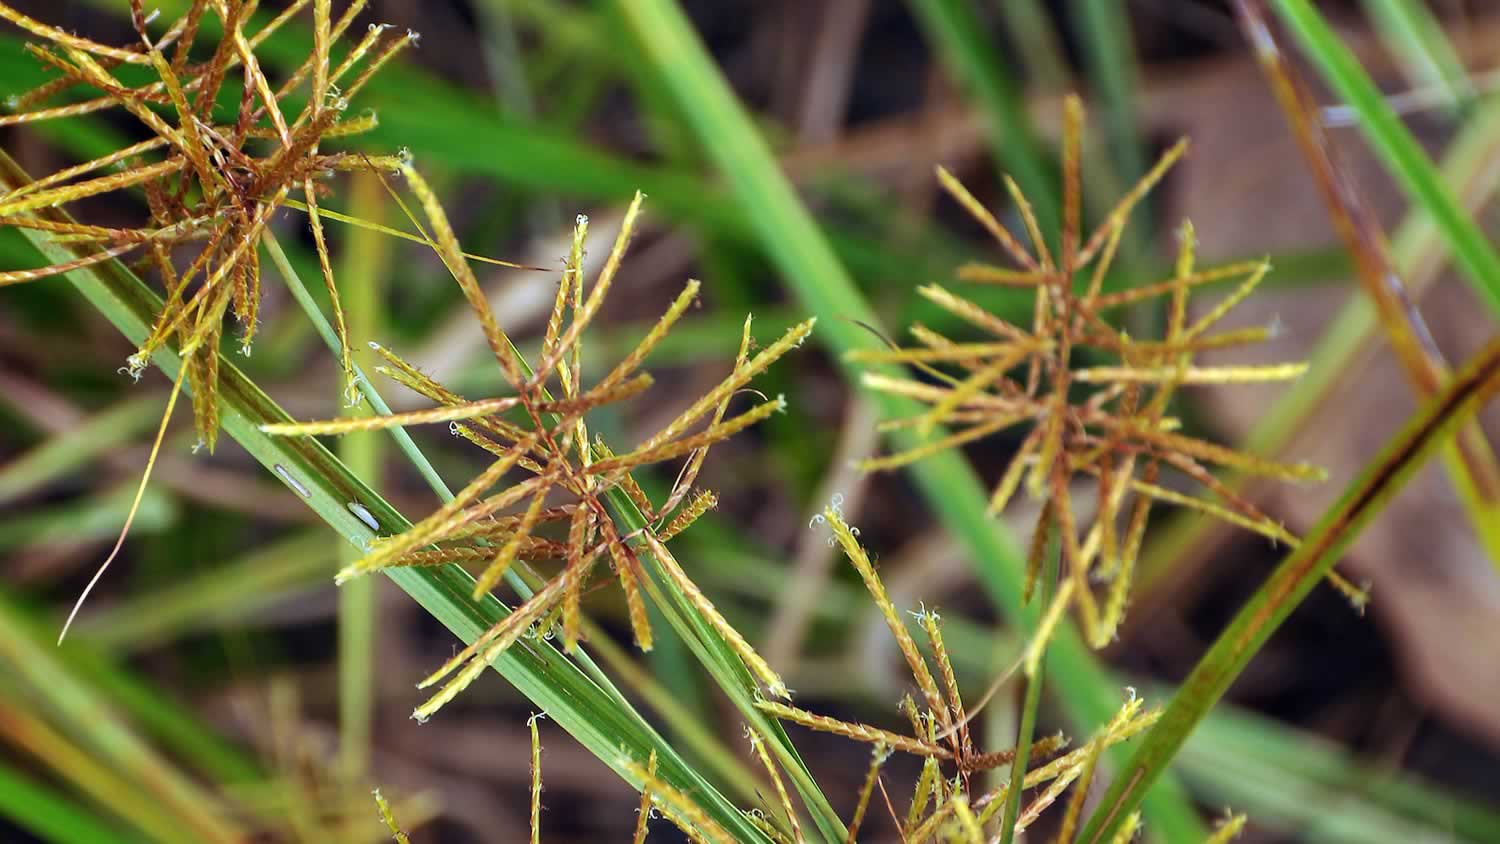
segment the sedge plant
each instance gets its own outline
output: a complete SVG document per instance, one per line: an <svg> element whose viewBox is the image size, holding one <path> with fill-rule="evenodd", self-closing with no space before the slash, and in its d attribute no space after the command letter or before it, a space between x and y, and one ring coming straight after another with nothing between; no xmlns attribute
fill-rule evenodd
<svg viewBox="0 0 1500 844"><path fill-rule="evenodd" d="M126 255L157 277L162 295L125 370L134 377L163 352L175 351L176 371L165 418L185 386L193 397L196 434L212 450L223 404L235 410L232 433L262 455L301 454L331 477L284 481L310 500L348 479L304 437L444 423L488 464L425 518L408 525L373 495L352 514L370 531L351 533L363 554L337 573L338 582L380 571L467 612L471 642L418 685L436 690L412 714L421 722L437 714L493 665L520 666L536 700L540 665L572 668L600 694L589 700L645 738L628 750L591 737L590 748L642 793L633 841L644 841L658 812L696 841L857 841L873 808L883 804L904 841L1009 841L1061 801L1057 840L1128 841L1138 829L1141 793L1213 700L1180 696L1167 710L1149 708L1133 693L1073 751L1060 735L1034 738L1043 656L1053 632L1070 617L1093 647L1109 644L1128 606L1132 574L1154 503L1185 507L1296 548L1267 596L1200 670L1218 695L1300 597L1326 576L1359 607L1366 594L1331 571L1338 551L1439 438L1497 388L1500 349L1489 349L1433 400L1390 452L1391 471L1366 477L1307 545L1213 475L1212 466L1293 482L1321 477L1315 466L1274 462L1182 432L1173 402L1182 386L1287 380L1301 375L1303 364L1230 367L1199 364L1198 352L1265 342L1273 329L1218 330L1221 319L1254 291L1271 269L1265 260L1200 270L1189 223L1169 279L1109 293L1103 283L1133 210L1187 148L1176 144L1085 237L1081 221L1081 101L1065 100L1060 225L1054 238L1011 179L1005 183L1025 227L1030 250L946 170L937 172L942 187L990 233L1015 266L964 265L960 281L1023 288L1033 294L1032 324L1019 327L939 284L921 288L922 296L986 337L970 341L913 325L914 345L850 352L851 363L882 366L862 379L869 389L917 402L922 412L881 423L913 445L863 463L865 470L894 469L1023 424L1030 427L989 498L995 516L1022 490L1043 502L1026 571L1026 597L1040 592L1044 606L1016 662L1029 680L1021 729L1013 743L982 740L970 723L992 694L966 707L937 612L919 611L914 637L853 528L836 505L820 513L895 640L915 690L898 705L911 729L902 733L793 706L787 684L713 604L668 546L717 502L696 484L709 449L784 408L749 384L811 335L814 320L798 323L757 351L748 317L729 373L632 448L615 448L598 436L593 414L654 387L642 365L700 296L691 280L636 345L591 385L584 380L582 347L615 284L645 199L637 193L599 274L584 278L587 218L579 216L537 353L526 358L498 322L436 193L408 157L325 151L322 144L374 127L374 115L346 117L347 100L415 37L372 27L335 62L336 47L364 5L354 1L335 19L329 0L296 1L264 27L247 33L253 2L197 0L158 36L141 2L130 4L138 43L118 48L73 35L0 4L0 16L48 43L31 51L60 76L13 101L16 124L123 108L152 132L148 140L0 193L0 220L74 256L41 269L0 272L0 284L112 271ZM247 355L259 315L261 249L281 256L267 225L282 207L306 213L334 314L334 341L348 401L368 393L353 365L322 219L373 225L320 208L329 172L362 170L405 186L421 215L402 203L412 230L380 229L430 246L459 287L483 333L504 388L501 395L468 399L380 344L378 373L432 403L422 410L297 422L219 391L239 376L220 359L226 314L238 319ZM732 808L660 740L587 659L584 596L618 583L636 647L648 652L656 642L647 602L655 603L740 710L771 813ZM868 744L871 756L847 824L835 813L781 728L782 722ZM261 69L254 51L277 27L311 7L313 52L277 87ZM150 219L136 229L78 224L60 210L80 199L125 190L142 193ZM1106 749L1146 733L1137 779L1116 780L1102 814L1083 811ZM1165 302L1164 337L1137 339L1110 321L1110 309ZM530 837L541 841L541 716L530 719ZM922 759L902 813L886 788L885 764L897 752ZM631 473L666 463L677 476L665 496L650 497ZM1229 296L1192 317L1188 300L1197 287L1237 281ZM190 49L210 14L224 31L207 61L193 61ZM1085 525L1072 499L1078 480L1097 485L1098 513ZM587 726L558 691L555 716L577 735ZM493 612L501 584L520 585L515 609ZM408 838L378 791L379 814L396 841ZM1178 493L1161 476L1176 471L1208 494ZM1228 841L1245 823L1231 815L1206 840ZM101 93L75 103L46 104L79 85ZM975 775L1008 767L1009 779L989 786ZM559 630L562 654L546 643Z"/></svg>

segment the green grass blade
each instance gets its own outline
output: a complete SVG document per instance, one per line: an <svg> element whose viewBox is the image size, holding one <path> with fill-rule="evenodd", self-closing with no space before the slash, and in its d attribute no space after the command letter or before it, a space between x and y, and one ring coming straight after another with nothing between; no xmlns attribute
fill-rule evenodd
<svg viewBox="0 0 1500 844"><path fill-rule="evenodd" d="M50 438L37 447L0 467L0 504L4 504L82 466L92 459L121 447L149 428L160 416L161 397L135 397L99 412L75 428Z"/></svg>
<svg viewBox="0 0 1500 844"><path fill-rule="evenodd" d="M1434 399L1426 403L1381 451L1312 530L1296 551L1287 556L1248 602L1202 658L1168 706L1160 721L1146 734L1088 822L1079 840L1091 844L1106 841L1126 816L1138 806L1147 789L1162 775L1189 735L1212 708L1268 638L1333 567L1349 544L1432 454L1500 388L1500 338L1489 343Z"/></svg>
<svg viewBox="0 0 1500 844"><path fill-rule="evenodd" d="M181 637L211 631L221 631L287 597L293 590L324 586L327 575L337 567L337 555L322 531L302 531L205 571L178 580L141 596L123 599L97 611L81 614L73 629L80 638L106 651L131 653L159 646Z"/></svg>
<svg viewBox="0 0 1500 844"><path fill-rule="evenodd" d="M219 800L183 774L134 733L126 723L84 683L64 666L61 648L28 634L24 619L9 606L0 606L0 659L11 682L27 691L26 709L15 708L5 715L8 730L35 739L34 751L43 758L74 759L66 768L100 784L98 795L115 795L123 807L139 804L136 816L144 829L168 830L179 841L234 842L243 834L229 818ZM41 721L40 712L61 727L60 731Z"/></svg>
<svg viewBox="0 0 1500 844"><path fill-rule="evenodd" d="M338 650L339 762L342 775L352 782L363 778L368 770L375 700L376 602L378 581L374 578L357 578L338 589ZM393 245L390 238L368 229L357 228L349 232L337 278L354 355L368 357L372 352L357 340L382 336L382 297ZM377 489L381 484L385 439L377 432L351 432L338 440L338 455L349 471ZM364 173L353 176L350 202L367 219L382 223L386 196L379 180L373 174ZM337 543L341 563L352 563L363 555L359 549L340 539ZM345 410L351 415L363 415L359 408Z"/></svg>
<svg viewBox="0 0 1500 844"><path fill-rule="evenodd" d="M144 839L122 832L116 823L96 816L90 811L73 803L67 796L39 783L8 765L0 765L0 814L9 818L18 826L41 840L65 844L85 841L100 844L140 844Z"/></svg>
<svg viewBox="0 0 1500 844"><path fill-rule="evenodd" d="M1442 791L1413 774L1394 769L1386 762L1349 753L1327 739L1230 706L1218 706L1185 744L1177 760L1185 778L1209 791L1211 797L1243 808L1268 827L1307 830L1311 839L1397 844L1424 838L1454 836L1473 843L1500 840L1500 815L1494 808Z"/></svg>
<svg viewBox="0 0 1500 844"><path fill-rule="evenodd" d="M995 161L1012 175L1034 206L1039 218L1044 221L1059 220L1061 211L1057 183L1042 151L1031 130L1020 88L1010 76L985 36L985 31L970 5L970 0L911 0L910 5L927 38L949 72L974 99L979 106L986 124L991 153ZM1046 230L1050 237L1054 229L1049 225Z"/></svg>
<svg viewBox="0 0 1500 844"><path fill-rule="evenodd" d="M664 724L686 749L717 775L736 796L747 803L762 802L761 786L754 774L735 751L727 746L723 737L715 732L713 722L704 718L696 708L686 705L676 692L659 679L654 665L644 666L637 662L628 651L606 636L588 643L615 676L651 707L661 718Z"/></svg>
<svg viewBox="0 0 1500 844"><path fill-rule="evenodd" d="M876 326L881 324L778 167L777 163L675 3L665 0L635 0L621 6L689 120L699 140L754 223L760 241L803 305L821 318L817 338L836 356L874 342L854 321ZM1013 618L1026 618L1021 607L1022 553L1014 538L986 514L987 498L971 468L956 454L948 451L914 465L912 476L943 525L970 548L980 580L1002 610ZM1118 708L1119 690L1101 671L1074 629L1065 625L1048 651L1047 670L1057 684L1059 698L1072 722L1086 732L1105 722ZM1152 796L1147 809L1154 828L1178 841L1201 838L1202 827L1187 797L1167 780ZM912 404L881 395L876 401L887 416L915 415ZM897 438L897 445L916 443Z"/></svg>
<svg viewBox="0 0 1500 844"><path fill-rule="evenodd" d="M1028 81L1039 90L1055 93L1064 91L1071 87L1071 74L1057 33L1048 14L1039 0L1011 0L994 5L1009 35L1007 41L1020 56L1028 74Z"/></svg>
<svg viewBox="0 0 1500 844"><path fill-rule="evenodd" d="M1011 765L1009 781L1011 787L1006 794L1000 829L999 844L1011 844L1022 803L1025 777L1028 770L1030 749L1035 733L1037 716L1045 674L1045 665L1039 664L1033 674L1027 677L1015 744L1015 756ZM1060 565L1061 543L1054 532L1057 528L1049 522L1043 529L1047 530L1045 555L1037 604L1039 608L1049 607L1054 599ZM1037 635L1040 624L1036 622L1030 626L1031 635Z"/></svg>
<svg viewBox="0 0 1500 844"><path fill-rule="evenodd" d="M1442 232L1460 268L1477 293L1495 315L1500 315L1500 256L1472 218L1460 206L1427 155L1348 48L1308 0L1271 0L1273 5L1330 86L1359 115L1359 128L1393 177L1413 202L1424 206Z"/></svg>
<svg viewBox="0 0 1500 844"><path fill-rule="evenodd" d="M1079 31L1088 78L1103 104L1107 133L1120 182L1131 184L1146 172L1147 161L1135 115L1137 94L1137 64L1128 5L1117 0L1072 0L1071 9Z"/></svg>
<svg viewBox="0 0 1500 844"><path fill-rule="evenodd" d="M1473 96L1474 92L1463 63L1453 45L1446 36L1438 19L1425 3L1412 0L1363 0L1363 8L1390 49L1402 62L1413 85L1432 89L1440 93L1444 106L1449 113L1460 113Z"/></svg>
<svg viewBox="0 0 1500 844"><path fill-rule="evenodd" d="M607 692L547 642L524 640L498 658L492 667L635 788L640 785L620 763L624 755L641 763L652 749L658 754L658 776L693 798L713 818L744 841L766 841L763 835L710 783L685 763L675 751L615 693ZM345 507L348 501L362 502L387 533L404 530L411 524L314 440L273 438L260 432L259 425L291 419L228 361L222 360L220 394L223 429L268 470L279 465L307 491L304 501L327 523L352 543L363 546L373 538L373 532ZM469 643L509 612L494 596L477 603L469 599L474 579L457 566L442 569L390 569L386 575L460 638ZM144 337L161 304L155 295L116 261L69 273L68 280L134 344ZM0 180L9 190L29 180L8 156L0 155ZM67 260L71 252L43 235L31 240L51 260ZM152 361L170 377L175 377L180 362L172 348L162 349Z"/></svg>

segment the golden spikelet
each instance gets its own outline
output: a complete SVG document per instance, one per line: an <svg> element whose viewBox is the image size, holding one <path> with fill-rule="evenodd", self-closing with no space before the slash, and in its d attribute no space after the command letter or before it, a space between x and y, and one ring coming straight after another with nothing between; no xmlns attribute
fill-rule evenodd
<svg viewBox="0 0 1500 844"><path fill-rule="evenodd" d="M1076 96L1064 102L1061 235L1056 255L1048 247L1043 225L1012 179L1004 180L1030 246L1006 229L949 171L937 169L938 184L992 237L1013 267L966 263L956 273L965 282L1030 289L1035 299L1031 326L1015 326L941 286L925 285L918 293L982 335L979 339L950 339L922 326L912 326L913 346L852 352L849 360L874 365L903 364L915 370L908 378L872 370L861 379L867 389L914 399L927 406L919 416L884 423L882 429L911 428L928 438L897 453L866 459L859 465L869 471L892 469L1027 424L1031 428L992 489L991 512L1003 510L1023 484L1031 497L1045 500L1036 535L1056 529L1070 591L1054 600L1045 618L1055 625L1060 608L1071 605L1088 642L1100 648L1112 640L1124 610L1135 552L1124 552L1132 537L1137 544L1146 509L1133 503L1148 498L1190 508L1291 545L1295 540L1285 529L1212 477L1210 465L1283 481L1320 480L1325 473L1315 467L1269 460L1177 431L1180 423L1166 412L1182 386L1287 381L1305 373L1306 363L1211 367L1194 362L1197 352L1265 341L1273 333L1264 327L1211 333L1231 310L1257 289L1271 268L1265 260L1199 269L1191 224L1184 224L1176 267L1169 279L1108 292L1104 284L1129 215L1188 148L1185 141L1172 146L1146 175L1121 198L1092 233L1081 232L1080 166L1083 108ZM1161 339L1138 340L1112 326L1105 317L1113 307L1164 300L1168 314L1166 333ZM1079 522L1070 488L1080 474L1098 479L1101 507L1093 523ZM1234 290L1190 323L1187 310L1190 292L1206 284L1235 282ZM1162 468L1176 469L1204 487L1206 495L1190 496L1154 483ZM1028 559L1026 596L1030 598L1044 548L1034 544ZM1363 595L1339 577L1332 582L1358 604ZM1123 546L1117 521L1124 512L1133 516ZM1088 352L1088 365L1076 366L1075 352Z"/></svg>
<svg viewBox="0 0 1500 844"><path fill-rule="evenodd" d="M330 173L398 167L398 160L319 148L324 139L354 137L376 126L373 114L349 115L348 102L382 67L412 43L415 36L373 27L337 66L330 63L332 49L365 7L364 0L349 3L335 20L329 0L296 0L262 25L251 20L254 4L195 1L157 37L139 3L131 6L135 40L123 48L100 44L24 15L0 2L0 17L42 41L27 52L58 75L49 82L10 98L0 125L24 125L118 109L151 137L0 192L0 226L47 234L73 256L41 269L0 271L0 286L39 280L141 251L140 267L159 284L165 303L144 340L126 361L125 372L138 379L156 351L175 341L189 389L199 445L214 450L220 423L218 406L219 358L225 315L232 314L241 327L239 347L249 355L260 312L261 278L260 248L271 238L268 222L284 206L307 212L321 273L331 300L346 398L358 398L343 311L331 268L323 219L354 220L319 207ZM310 6L314 36L312 50L275 90L255 54L263 42ZM147 213L136 225L109 228L74 222L66 211L80 200L118 192L143 194ZM237 112L224 108L225 81L243 79L243 92ZM198 44L200 29L219 31L217 44ZM77 92L88 98L60 107L48 103ZM204 61L190 60L195 50L206 45ZM292 100L306 100L294 116L289 111ZM134 74L115 75L121 65L133 65ZM187 263L180 273L172 259L180 255ZM210 16L218 19L213 27L200 27ZM141 486L150 478L155 449Z"/></svg>
<svg viewBox="0 0 1500 844"><path fill-rule="evenodd" d="M694 840L706 841L712 844L735 844L735 839L700 808L697 802L674 787L658 778L653 771L631 759L621 759L619 765L632 777L640 782L643 794L649 793L652 805L659 809L665 817Z"/></svg>
<svg viewBox="0 0 1500 844"><path fill-rule="evenodd" d="M137 376L154 350L174 332L198 339L193 353L195 422L201 443L212 448L218 425L214 365L223 313L231 311L242 326L242 347L248 354L259 311L259 244L270 216L285 204L308 212L322 276L330 295L348 398L356 397L344 317L330 264L317 195L326 172L371 168L365 155L319 151L323 138L354 136L375 126L373 115L346 116L348 101L384 64L412 42L409 35L385 34L385 27L373 27L338 66L330 65L330 50L365 5L352 2L334 22L328 0L295 3L252 34L246 6L194 3L154 41L143 16L132 15L138 40L123 49L100 44L27 17L0 2L0 16L45 42L30 53L60 73L52 82L12 98L12 111L0 123L19 125L120 108L146 127L152 137L0 194L0 217L8 227L34 228L44 224L39 212L54 212L89 196L138 189L146 192L150 215L139 227L104 231L90 225L52 231L74 238L79 257L44 269L0 274L0 285L44 278L124 254L149 243L159 248L190 247L205 283L186 303L176 295L193 273L177 280L165 263L155 262L168 303L149 337L127 363ZM306 6L311 4L315 43L297 71L273 91L254 50ZM206 62L187 61L207 9L217 10L224 34ZM245 96L233 121L218 124L214 116L225 79L236 70L245 80ZM44 104L80 86L103 95L57 109ZM122 63L148 70L148 81L128 85L110 72ZM306 105L290 125L284 112L291 96L306 97ZM227 304L219 289L235 290ZM328 96L336 85L344 89L338 98ZM302 193L303 203L289 197L293 190Z"/></svg>
<svg viewBox="0 0 1500 844"><path fill-rule="evenodd" d="M638 370L698 295L697 282L689 283L632 351L592 386L584 386L580 364L584 331L613 285L642 206L640 194L633 201L605 264L591 286L583 276L580 264L588 220L580 217L534 367L522 358L495 319L436 196L416 172L407 168L407 182L424 217L412 221L440 256L475 311L505 384L507 395L471 401L433 380L389 349L371 344L387 363L377 370L436 403L429 409L375 416L265 425L261 430L277 436L321 435L429 423L449 423L453 432L493 455L492 463L445 504L401 534L381 540L339 574L340 580L397 565L488 560L473 589L477 599L493 589L515 566L560 562L564 568L508 617L422 685L453 676L415 715L427 718L455 695L531 625L554 616L560 617L565 649L574 650L582 632L582 597L594 587L595 562L606 557L624 595L634 637L644 651L654 643L643 596L649 583L641 559L653 560L657 571L735 651L753 675L773 696L786 697L785 684L695 585L665 545L715 504L713 493L690 490L707 449L785 407L782 398L761 402L737 414L727 414L730 399L753 378L805 339L813 322L799 324L751 358L748 320L735 365L725 379L635 448L617 451L589 436L587 419L591 412L636 396L652 386L651 376ZM637 469L684 458L677 484L666 502L657 507L630 475ZM535 530L566 521L566 536L537 537ZM523 512L505 512L526 501Z"/></svg>
<svg viewBox="0 0 1500 844"><path fill-rule="evenodd" d="M781 720L872 745L875 756L864 781L847 841L853 842L875 787L882 788L878 774L889 752L904 752L924 758L904 820L897 820L903 841L970 841L979 833L990 834L1007 800L1009 783L983 792L970 789L972 775L1015 763L1018 755L1014 748L985 751L974 747L966 725L999 688L999 682L972 707L966 709L942 632L940 615L925 609L915 614L915 626L924 634L938 671L934 674L880 580L857 535L835 503L813 518L811 526L827 525L862 580L901 650L920 697L905 695L898 707L911 724L910 736L868 724L831 717L780 702L758 701L758 709ZM1147 729L1160 717L1160 710L1146 711L1132 691L1119 711L1081 748L1057 757L1067 745L1066 737L1055 735L1029 741L1021 789L1046 788L1022 807L1016 830L1027 828L1071 787L1086 789L1102 751ZM1017 666L1039 660L1052 632L1072 601L1076 582L1065 579ZM1083 797L1074 795L1062 823L1077 825ZM1130 552L1127 539L1120 553ZM1016 668L1001 676L1002 683Z"/></svg>

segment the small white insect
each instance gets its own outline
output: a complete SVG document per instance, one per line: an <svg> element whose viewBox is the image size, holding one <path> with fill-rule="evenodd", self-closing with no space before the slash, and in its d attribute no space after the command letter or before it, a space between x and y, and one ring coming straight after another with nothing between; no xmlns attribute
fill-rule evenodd
<svg viewBox="0 0 1500 844"><path fill-rule="evenodd" d="M356 502L347 502L346 508L366 525L376 532L380 531L380 524L365 506Z"/></svg>
<svg viewBox="0 0 1500 844"><path fill-rule="evenodd" d="M274 473L281 477L284 482L303 497L306 498L310 497L310 491L288 471L285 467L280 464L274 464L273 469Z"/></svg>

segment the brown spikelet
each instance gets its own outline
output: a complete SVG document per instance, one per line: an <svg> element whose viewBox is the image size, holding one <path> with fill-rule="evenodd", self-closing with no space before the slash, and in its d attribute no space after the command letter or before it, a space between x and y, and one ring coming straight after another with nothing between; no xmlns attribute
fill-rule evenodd
<svg viewBox="0 0 1500 844"><path fill-rule="evenodd" d="M652 772L632 759L622 759L619 764L632 777L641 783L643 794L649 793L651 802L670 821L695 841L705 841L711 844L735 844L735 839L726 830L703 811L697 802L669 784L660 779Z"/></svg>
<svg viewBox="0 0 1500 844"><path fill-rule="evenodd" d="M637 647L644 652L652 651L654 644L654 638L640 584L639 563L633 551L618 535L612 521L604 520L601 524L607 549L626 600L628 617Z"/></svg>
<svg viewBox="0 0 1500 844"><path fill-rule="evenodd" d="M123 48L99 44L20 14L0 3L0 16L47 43L31 53L60 72L58 79L17 97L3 123L22 124L118 108L130 113L154 136L0 195L0 218L60 207L92 195L137 189L146 192L151 218L137 228L93 233L106 241L99 250L45 270L0 275L0 284L27 281L121 255L146 242L171 247L198 244L197 269L177 280L163 261L155 260L168 304L150 336L129 362L136 374L154 349L181 325L195 325L205 313L222 313L216 288L233 287L233 312L244 326L242 344L247 353L254 336L259 297L258 246L267 219L298 189L308 200L295 206L308 210L325 282L329 286L347 379L352 382L347 337L326 257L328 249L318 210L315 182L330 168L317 149L321 137L354 135L375 126L371 115L344 120L343 102L332 106L324 94L370 49L381 50L372 34L336 69L329 65L333 45L365 4L352 2L334 26L326 2L313 3L314 49L274 93L254 51L309 4L293 2L257 31L248 32L253 4L231 3L221 9L222 33L207 62L188 61L208 4L193 2L154 44L135 14L140 41ZM212 380L203 379L218 343L203 342L192 362L195 414L202 442L212 444L217 423ZM215 124L212 107L226 78L237 71L243 77L245 96L233 123ZM44 104L80 84L104 95L55 109ZM135 64L149 75L143 84L125 83L112 74L119 64ZM307 106L294 124L285 123L283 101L289 97L306 97ZM179 294L197 271L205 281L191 299L183 301ZM271 137L278 145L266 153L248 143ZM121 172L96 175L106 167L127 164ZM383 39L393 49L406 39Z"/></svg>
<svg viewBox="0 0 1500 844"><path fill-rule="evenodd" d="M530 533L536 524L546 497L547 489L543 488L533 495L531 503L515 527L514 531L477 579L472 592L473 597L477 600L492 589L508 571L524 545L531 539ZM566 553L570 546L564 546L561 550Z"/></svg>
<svg viewBox="0 0 1500 844"><path fill-rule="evenodd" d="M648 823L650 818L653 803L650 783L655 779L657 761L656 752L653 748L650 753L645 771L646 775L641 788L641 798L639 807L637 811L637 823L631 844L644 844L648 831Z"/></svg>
<svg viewBox="0 0 1500 844"><path fill-rule="evenodd" d="M1033 297L1032 325L1015 326L938 284L919 287L919 294L980 335L976 338L942 336L921 325L912 327L913 346L855 351L848 359L873 365L904 364L914 370L904 378L884 369L865 373L861 381L868 389L913 399L927 406L922 414L883 423L882 430L909 429L926 438L899 451L862 461L864 470L888 470L1025 425L1031 427L992 490L990 511L1001 512L1023 486L1031 497L1044 501L1028 563L1025 595L1030 596L1040 569L1042 536L1058 537L1069 594L1053 599L1047 618L1064 606L1072 607L1089 643L1100 648L1111 640L1127 604L1136 544L1149 507L1135 502L1162 500L1291 544L1293 536L1212 475L1210 465L1283 481L1320 480L1324 472L1306 464L1273 461L1179 431L1180 421L1167 414L1174 396L1183 386L1288 381L1306 372L1306 363L1235 366L1201 365L1194 357L1203 351L1262 342L1273 335L1266 327L1210 333L1264 281L1271 267L1263 260L1197 268L1194 229L1184 223L1178 260L1169 278L1120 290L1105 290L1105 281L1130 214L1188 148L1185 141L1175 144L1107 213L1092 233L1083 232L1080 169L1083 111L1081 101L1069 96L1063 104L1062 215L1056 255L1043 234L1045 226L1012 179L1004 180L1029 244L1012 233L944 168L937 169L938 184L997 241L1012 267L967 263L956 271L962 281L1031 290ZM1110 324L1109 309L1145 302L1161 302L1167 313L1165 337L1139 340ZM1079 479L1098 485L1100 506L1094 522L1081 522L1072 501ZM1189 322L1189 296L1200 287L1232 282L1232 292ZM1154 484L1162 465L1183 471L1206 492L1190 496ZM1330 582L1359 603L1363 594L1336 575ZM1124 535L1116 523L1122 513L1132 514ZM1075 351L1088 351L1087 365L1078 366Z"/></svg>
<svg viewBox="0 0 1500 844"><path fill-rule="evenodd" d="M875 745L883 745L889 749L929 757L946 759L951 757L951 752L945 748L929 742L904 736L867 725L839 720L783 704L769 701L757 702L758 708L778 718L796 723L814 730L836 734Z"/></svg>
<svg viewBox="0 0 1500 844"><path fill-rule="evenodd" d="M773 786L779 803L792 834L792 840L798 844L804 844L805 841L796 812L779 771L766 750L762 738L753 730L747 728L746 733L751 745L752 753L765 771Z"/></svg>
<svg viewBox="0 0 1500 844"><path fill-rule="evenodd" d="M715 508L718 503L717 496L710 490L702 490L692 497L687 503L658 534L659 538L663 541L669 540L684 531L706 512Z"/></svg>
<svg viewBox="0 0 1500 844"><path fill-rule="evenodd" d="M542 784L541 779L541 745L538 727L538 722L543 715L534 713L527 721L530 738L530 803L529 824L531 844L540 844L540 821Z"/></svg>
<svg viewBox="0 0 1500 844"><path fill-rule="evenodd" d="M643 393L654 381L638 369L697 297L698 283L690 282L638 345L592 387L583 382L581 347L585 328L598 312L619 271L642 200L638 195L598 277L590 284L581 271L587 220L581 217L543 335L541 354L528 364L497 323L435 194L407 163L400 164L423 219L410 219L422 240L438 253L473 308L511 395L471 401L439 383L382 345L370 345L386 362L375 369L436 403L434 408L392 414L266 425L261 429L278 437L329 434L428 423L448 423L454 433L493 455L493 462L450 500L402 534L382 539L338 575L343 579L390 566L489 561L475 583L475 597L494 589L509 570L542 559L562 561L564 568L518 610L428 681L454 676L416 715L426 718L447 702L521 634L512 618L525 612L524 627L557 616L566 649L574 650L582 633L582 596L595 587L596 561L605 555L625 597L633 635L643 651L654 644L644 598L649 581L642 561L647 561L740 658L759 683L774 696L786 697L786 685L695 585L665 545L717 502L712 492L700 491L682 506L707 449L783 408L783 399L766 400L733 415L727 412L731 401L750 380L804 340L813 322L797 325L752 358L748 320L735 364L728 376L634 449L617 452L597 437L591 442L586 419L592 412ZM677 485L662 508L655 508L630 473L644 467L685 458ZM568 521L565 539L543 539L532 535L541 524ZM526 501L524 513L506 512Z"/></svg>
<svg viewBox="0 0 1500 844"><path fill-rule="evenodd" d="M877 744L872 750L871 762L860 790L854 813L848 825L848 832L844 844L852 844L856 841L866 813L882 767L890 755L890 750L882 744Z"/></svg>
<svg viewBox="0 0 1500 844"><path fill-rule="evenodd" d="M875 602L878 609L895 638L916 683L926 700L929 713L946 728L952 724L951 711L916 644L889 598L866 553L840 512L835 507L829 507L821 514L833 530L834 537L858 572Z"/></svg>

